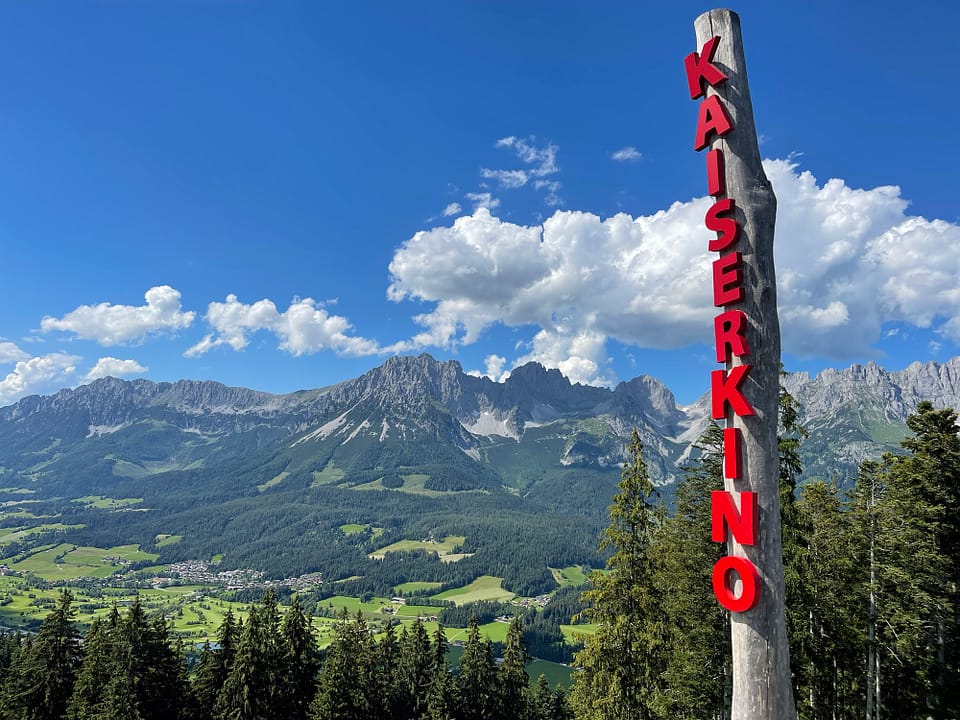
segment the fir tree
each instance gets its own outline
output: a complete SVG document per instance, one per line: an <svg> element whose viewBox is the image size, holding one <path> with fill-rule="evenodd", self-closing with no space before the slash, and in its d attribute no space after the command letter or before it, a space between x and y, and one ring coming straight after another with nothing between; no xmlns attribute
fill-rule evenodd
<svg viewBox="0 0 960 720"><path fill-rule="evenodd" d="M800 720L831 720L835 717L852 717L860 714L863 688L862 665L850 661L861 656L864 640L858 611L864 606L861 600L864 587L854 548L853 517L835 484L817 481L806 485L796 506L802 525L808 529L803 581L806 604L796 615L805 617L806 631L800 644L807 669L801 691L795 696Z"/></svg>
<svg viewBox="0 0 960 720"><path fill-rule="evenodd" d="M372 701L374 640L360 610L351 621L344 612L324 661L318 685L318 691L311 709L311 717L315 720L371 720L376 710L376 704Z"/></svg>
<svg viewBox="0 0 960 720"><path fill-rule="evenodd" d="M475 615L469 620L468 635L460 661L456 686L457 690L458 716L461 720L496 720L499 708L498 698L497 675L492 648L490 642L481 638L477 619Z"/></svg>
<svg viewBox="0 0 960 720"><path fill-rule="evenodd" d="M667 641L662 689L656 699L657 711L661 717L723 718L728 716L731 690L729 613L715 600L711 578L713 567L723 553L723 545L711 541L711 492L722 489L723 436L720 426L711 423L696 444L700 456L685 468L683 477L675 487L676 509L655 538L652 554L656 557L656 585L661 595Z"/></svg>
<svg viewBox="0 0 960 720"><path fill-rule="evenodd" d="M525 667L529 660L524 641L522 619L515 615L508 628L502 661L497 670L500 710L498 716L501 720L524 720L526 713L526 704L529 679Z"/></svg>
<svg viewBox="0 0 960 720"><path fill-rule="evenodd" d="M592 606L583 614L599 626L596 633L586 638L584 649L576 655L575 663L582 668L573 687L571 699L578 718L585 720L645 720L656 716L655 699L660 687L663 664L663 641L662 612L654 583L654 564L649 551L656 529L656 520L651 498L654 491L643 457L642 445L638 432L634 429L628 448L628 460L624 466L610 513L610 522L601 541L601 550L609 546L614 551L606 564L607 572L593 572L590 578L593 587L584 593L584 600Z"/></svg>
<svg viewBox="0 0 960 720"><path fill-rule="evenodd" d="M279 714L286 720L306 720L309 714L310 704L316 692L319 663L316 643L310 618L304 610L298 596L294 596L290 607L285 614L280 628L281 658Z"/></svg>
<svg viewBox="0 0 960 720"><path fill-rule="evenodd" d="M455 709L454 688L446 658L449 645L447 641L443 624L439 622L433 636L431 667L431 678L428 696L427 717L431 720L453 720L455 716Z"/></svg>
<svg viewBox="0 0 960 720"><path fill-rule="evenodd" d="M104 692L113 675L115 623L111 628L110 621L102 622L98 619L94 619L89 628L85 637L83 662L69 704L67 716L70 720L91 720L96 717L104 698Z"/></svg>
<svg viewBox="0 0 960 720"><path fill-rule="evenodd" d="M276 717L278 696L278 683L276 675L279 664L277 634L279 618L274 593L268 591L259 605L252 606L242 632L231 669L215 706L214 717L218 720L256 720Z"/></svg>
<svg viewBox="0 0 960 720"><path fill-rule="evenodd" d="M81 656L80 639L74 624L75 612L72 606L73 597L69 590L63 590L58 599L55 609L45 618L35 639L19 657L9 679L10 684L6 704L14 717L24 720L59 720L65 715L79 669Z"/></svg>
<svg viewBox="0 0 960 720"><path fill-rule="evenodd" d="M240 632L232 611L228 609L218 630L216 647L212 648L209 643L205 641L197 666L193 684L193 692L196 699L198 720L211 720L218 697L232 669Z"/></svg>
<svg viewBox="0 0 960 720"><path fill-rule="evenodd" d="M419 720L427 716L429 694L433 678L431 645L429 636L419 616L415 621L404 628L400 640L400 654L397 674L398 692L404 704L401 710L401 717Z"/></svg>

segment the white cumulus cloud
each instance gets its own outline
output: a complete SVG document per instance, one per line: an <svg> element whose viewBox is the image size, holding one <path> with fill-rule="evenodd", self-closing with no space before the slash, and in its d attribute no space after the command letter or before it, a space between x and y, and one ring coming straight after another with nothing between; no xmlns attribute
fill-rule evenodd
<svg viewBox="0 0 960 720"><path fill-rule="evenodd" d="M539 144L534 136L523 138L511 136L498 139L494 146L498 148L511 150L525 167L502 169L481 168L481 178L494 181L501 190L510 190L520 188L532 183L535 190L546 191L544 198L548 206L554 207L564 204L558 193L562 184L554 179L547 179L559 172L557 160L558 146L551 143ZM481 204L475 203L475 207L485 207L492 209L497 205ZM469 199L476 199L468 195Z"/></svg>
<svg viewBox="0 0 960 720"><path fill-rule="evenodd" d="M96 305L82 305L60 318L45 316L41 322L41 331L46 332L59 330L71 333L82 339L93 340L104 346L112 346L140 340L151 334L162 332L173 332L187 327L193 322L195 315L193 311L184 312L181 308L181 293L170 286L163 285L150 288L145 294L146 304L141 306L119 305L103 302Z"/></svg>
<svg viewBox="0 0 960 720"><path fill-rule="evenodd" d="M634 162L639 160L642 158L642 154L633 146L626 146L610 154L611 159L618 162Z"/></svg>
<svg viewBox="0 0 960 720"><path fill-rule="evenodd" d="M472 370L465 373L476 377L486 377L496 382L504 382L511 374L509 370L504 370L508 360L504 357L496 354L492 354L485 357L485 371Z"/></svg>
<svg viewBox="0 0 960 720"><path fill-rule="evenodd" d="M474 206L474 211L481 208L489 210L496 209L500 204L500 200L492 195L490 192L481 192L479 193L467 193L466 198L472 202Z"/></svg>
<svg viewBox="0 0 960 720"><path fill-rule="evenodd" d="M462 209L460 204L457 202L451 202L446 206L442 212L443 217L448 217L460 213Z"/></svg>
<svg viewBox="0 0 960 720"><path fill-rule="evenodd" d="M295 299L284 312L280 312L272 300L265 299L249 304L241 303L236 296L230 293L223 302L210 302L205 319L214 330L184 353L188 357L199 356L218 346L227 345L237 351L243 350L249 343L251 335L262 330L270 331L280 340L279 348L297 356L328 350L347 356L361 356L391 352L395 348L381 348L375 341L348 334L352 326L345 317L329 314L325 307L311 298Z"/></svg>
<svg viewBox="0 0 960 720"><path fill-rule="evenodd" d="M0 382L0 404L10 404L27 395L48 392L73 382L79 357L61 352L57 352L18 361L14 369Z"/></svg>
<svg viewBox="0 0 960 720"><path fill-rule="evenodd" d="M475 342L493 323L536 329L527 354L517 360L536 359L566 372L574 381L611 383L606 346L608 338L643 347L672 349L711 339L713 315L708 232L702 223L711 199L701 198L675 204L650 216L617 215L604 219L587 212L557 211L541 225L523 226L502 221L480 206L448 227L419 232L400 246L390 264L391 282L387 296L394 301L415 300L428 306L415 320L424 328L409 344L414 347L451 347ZM820 356L843 360L871 356L887 322L904 322L933 330L960 342L960 225L910 215L898 187L852 188L838 178L822 183L791 160L775 160L764 163L779 200L775 249L783 350L801 357Z"/></svg>
<svg viewBox="0 0 960 720"><path fill-rule="evenodd" d="M149 370L136 361L129 359L118 359L110 356L99 358L93 368L85 375L85 379L89 381L108 376L117 377L121 377L125 375L129 375L145 373Z"/></svg>
<svg viewBox="0 0 960 720"><path fill-rule="evenodd" d="M15 343L8 341L4 341L0 343L0 363L15 363L20 361L29 359L30 355L18 347Z"/></svg>

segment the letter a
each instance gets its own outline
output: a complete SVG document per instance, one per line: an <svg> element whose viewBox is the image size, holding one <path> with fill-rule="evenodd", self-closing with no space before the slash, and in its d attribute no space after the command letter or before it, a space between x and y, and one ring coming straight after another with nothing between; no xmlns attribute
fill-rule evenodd
<svg viewBox="0 0 960 720"><path fill-rule="evenodd" d="M704 91L701 80L705 80L710 86L715 86L727 80L727 76L712 62L720 37L715 36L705 42L700 53L692 52L684 60L691 99L695 99L703 95Z"/></svg>
<svg viewBox="0 0 960 720"><path fill-rule="evenodd" d="M714 134L718 137L722 137L733 130L733 124L718 95L711 95L700 103L694 150L699 151L706 147L710 141L710 135Z"/></svg>

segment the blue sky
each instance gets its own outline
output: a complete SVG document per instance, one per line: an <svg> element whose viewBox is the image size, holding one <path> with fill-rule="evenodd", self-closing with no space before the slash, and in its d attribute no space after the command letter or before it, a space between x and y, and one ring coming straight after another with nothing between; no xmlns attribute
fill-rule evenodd
<svg viewBox="0 0 960 720"><path fill-rule="evenodd" d="M537 359L579 381L610 384L644 372L664 380L684 403L706 391L713 358L703 155L692 150L697 108L686 92L682 58L696 47L692 22L708 6L694 3L436 2L413 3L159 2L5 3L0 7L0 301L0 403L77 384L104 374L160 380L207 379L278 392L326 385L360 374L395 353L427 352L499 378L518 362ZM811 371L873 360L892 368L960 355L960 212L956 198L960 112L955 90L957 6L924 2L740 3L740 13L761 147L779 199L777 258L786 367Z"/></svg>

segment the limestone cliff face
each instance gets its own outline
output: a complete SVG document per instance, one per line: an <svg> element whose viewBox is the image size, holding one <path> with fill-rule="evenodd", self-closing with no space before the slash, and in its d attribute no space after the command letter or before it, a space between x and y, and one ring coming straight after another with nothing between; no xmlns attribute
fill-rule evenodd
<svg viewBox="0 0 960 720"><path fill-rule="evenodd" d="M640 376L611 389L573 384L559 372L531 363L515 369L505 383L465 374L457 361L440 362L425 354L415 357L394 357L360 377L326 388L279 395L203 381L156 382L107 378L45 397L31 396L0 410L0 464L7 476L29 477L32 483L56 474L61 466L76 473L78 458L106 458L138 467L145 474L241 459L247 454L293 447L304 457L314 452L326 462L384 464L384 447L401 448L405 458L444 458L449 450L488 471L501 472L513 459L501 449L513 447L545 468L590 467L614 474L623 457L623 443L633 428L639 428L653 476L663 484L676 479L692 445L710 420L707 397L686 408L679 408L672 393L654 377ZM960 407L960 357L941 363L916 363L893 373L873 363L823 372L812 378L802 372L788 376L784 384L800 403L801 418L811 434L801 447L807 476L852 478L859 461L896 448L905 433L905 420L922 399L941 407Z"/></svg>

